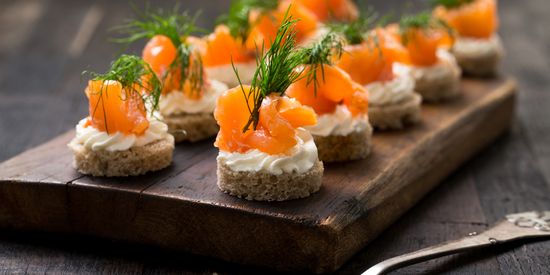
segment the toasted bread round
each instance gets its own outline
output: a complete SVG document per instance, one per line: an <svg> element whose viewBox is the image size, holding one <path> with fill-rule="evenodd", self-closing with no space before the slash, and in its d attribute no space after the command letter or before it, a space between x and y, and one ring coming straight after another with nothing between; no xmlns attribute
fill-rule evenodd
<svg viewBox="0 0 550 275"><path fill-rule="evenodd" d="M333 135L324 137L322 136L314 136L315 143L317 147L320 160L324 162L338 162L365 159L371 153L371 142L373 130L369 123L367 128L362 131L354 132L345 136L337 136Z"/></svg>
<svg viewBox="0 0 550 275"><path fill-rule="evenodd" d="M462 69L465 75L473 76L478 77L491 77L496 75L498 71L498 66L501 60L501 54L494 52L493 55L481 56L463 56L455 54L458 63Z"/></svg>
<svg viewBox="0 0 550 275"><path fill-rule="evenodd" d="M465 75L477 77L491 77L496 75L498 71L498 66L500 63L504 54L504 50L500 41L500 39L498 39L495 45L488 50L477 53L463 52L457 49L458 48L453 48L452 52L456 59L459 65L462 69Z"/></svg>
<svg viewBox="0 0 550 275"><path fill-rule="evenodd" d="M422 96L415 94L410 99L401 103L391 105L379 106L369 106L369 120L372 126L377 129L386 130L386 129L395 130L401 129L410 124L415 124L421 120L421 110Z"/></svg>
<svg viewBox="0 0 550 275"><path fill-rule="evenodd" d="M419 93L422 97L422 100L426 102L438 102L450 100L456 98L460 93L461 69L455 65L450 65L438 74L413 74L415 81L415 92Z"/></svg>
<svg viewBox="0 0 550 275"><path fill-rule="evenodd" d="M191 142L195 142L213 137L219 132L219 128L213 114L203 113L197 114L183 114L164 116L164 122L168 125L169 131L175 138L176 143L187 141Z"/></svg>
<svg viewBox="0 0 550 275"><path fill-rule="evenodd" d="M167 167L171 164L174 148L174 138L169 134L167 138L148 144L144 146L134 147L124 151L91 150L79 144L71 143L68 145L74 154L74 167L81 173L86 175L112 177L122 177L143 175L149 172L160 170Z"/></svg>
<svg viewBox="0 0 550 275"><path fill-rule="evenodd" d="M280 175L275 175L263 172L239 172L233 171L218 159L217 166L218 187L224 192L228 194L249 200L264 201L283 201L307 197L316 192L320 189L322 182L322 177L324 169L322 161L318 161L306 173L284 173Z"/></svg>

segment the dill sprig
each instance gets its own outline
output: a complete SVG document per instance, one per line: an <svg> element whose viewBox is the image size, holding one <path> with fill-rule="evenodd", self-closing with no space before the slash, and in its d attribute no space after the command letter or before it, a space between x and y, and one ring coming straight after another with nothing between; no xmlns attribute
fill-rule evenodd
<svg viewBox="0 0 550 275"><path fill-rule="evenodd" d="M169 38L176 48L184 42L184 38L194 32L201 31L195 24L198 14L191 16L188 13L179 11L179 6L176 5L172 10L164 10L162 9L152 10L147 6L142 13L136 6L132 6L137 19L128 20L125 24L112 28L127 37L112 40L118 43L130 44L143 39L149 39L157 35L163 35Z"/></svg>
<svg viewBox="0 0 550 275"><path fill-rule="evenodd" d="M342 38L338 35L332 32L330 32L320 40L308 47L302 49L301 53L303 57L303 64L310 65L310 70L307 76L307 83L308 87L313 82L315 95L316 95L319 83L318 71L321 70L321 78L324 82L324 65L331 65L333 56L334 57L340 58L344 51L344 48Z"/></svg>
<svg viewBox="0 0 550 275"><path fill-rule="evenodd" d="M162 89L162 84L149 65L139 57L132 55L122 55L111 63L111 67L107 72L102 74L93 72L85 71L81 74L87 74L91 76L92 80L107 81L116 81L120 83L126 95L121 98L126 99L132 97L140 97L144 104L149 101L151 108L151 114L158 109L158 104ZM107 92L107 88L102 88L98 93L99 99L91 115L93 116L101 104L106 119L103 92ZM105 126L108 133L107 121L105 121Z"/></svg>
<svg viewBox="0 0 550 275"><path fill-rule="evenodd" d="M429 30L445 30L451 37L454 36L454 30L444 21L440 19L435 17L429 12L423 12L416 15L403 16L399 23L399 29L403 44L406 45L408 44L409 40L408 32L412 29L418 29L426 31Z"/></svg>
<svg viewBox="0 0 550 275"><path fill-rule="evenodd" d="M222 23L228 26L229 29L232 36L236 38L241 38L243 42L247 39L253 24L251 24L250 19L250 13L253 11L265 12L276 8L278 4L278 1L268 0L236 0L232 1L231 5L227 14L223 15L218 18L218 23Z"/></svg>
<svg viewBox="0 0 550 275"><path fill-rule="evenodd" d="M457 8L464 4L470 3L474 1L475 0L432 0L432 5L435 6L441 5L447 8Z"/></svg>
<svg viewBox="0 0 550 275"><path fill-rule="evenodd" d="M297 20L293 20L287 9L282 23L278 30L277 34L273 41L271 48L264 54L263 49L257 60L257 68L255 72L249 93L246 93L240 80L237 69L233 66L249 109L250 115L249 120L243 129L243 133L247 131L252 127L255 131L259 121L259 114L263 99L273 93L284 95L289 86L301 78L302 71L296 70L297 67L302 64L304 58L301 52L296 50L296 32L294 27ZM253 103L252 109L248 104L252 99Z"/></svg>
<svg viewBox="0 0 550 275"><path fill-rule="evenodd" d="M367 33L370 31L377 21L378 17L377 13L373 9L369 9L361 13L358 19L352 22L333 22L328 24L331 31L344 36L348 43L354 45L359 44L366 40Z"/></svg>
<svg viewBox="0 0 550 275"><path fill-rule="evenodd" d="M136 19L130 20L126 23L113 29L128 37L115 39L112 41L125 44L130 44L143 39L150 39L157 35L162 35L168 37L177 50L177 56L170 65L169 70L163 73L160 77L164 82L173 72L179 72L179 80L177 88L182 89L186 80L190 81L192 91L201 91L203 84L203 71L202 60L199 54L196 53L194 46L187 43L185 39L195 32L202 32L203 30L197 27L195 23L199 13L191 16L186 12L180 12L177 5L171 10L167 11L160 9L153 11L147 7L143 13L134 7L134 11L136 15Z"/></svg>

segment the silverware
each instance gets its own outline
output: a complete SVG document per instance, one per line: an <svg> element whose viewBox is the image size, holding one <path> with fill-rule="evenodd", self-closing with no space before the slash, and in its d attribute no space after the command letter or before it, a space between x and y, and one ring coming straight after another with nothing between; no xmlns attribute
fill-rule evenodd
<svg viewBox="0 0 550 275"><path fill-rule="evenodd" d="M550 210L543 212L529 212L507 215L505 220L501 221L491 228L482 233L478 233L474 232L461 239L444 243L399 256L386 260L370 268L362 274L367 275L385 274L387 272L406 266L447 255L468 251L479 248L491 246L503 243L522 239L546 237L550 237Z"/></svg>

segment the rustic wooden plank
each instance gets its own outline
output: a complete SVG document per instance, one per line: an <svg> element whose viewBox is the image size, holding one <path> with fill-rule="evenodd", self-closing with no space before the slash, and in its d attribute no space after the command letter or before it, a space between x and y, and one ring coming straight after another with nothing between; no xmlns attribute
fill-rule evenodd
<svg viewBox="0 0 550 275"><path fill-rule="evenodd" d="M546 119L548 112L547 108L550 104L550 95L547 90L550 85L550 65L547 61L550 57L550 36L543 26L550 24L550 19L547 15L548 11L547 2L543 0L528 1L520 10L514 7L513 1L507 0L501 4L501 15L507 19L502 21L502 35L507 47L507 57L504 64L507 71L521 78L522 93L519 98L520 105L518 112L523 125L527 144L536 157L536 162L549 184L550 182L550 146L548 146L547 138L550 134L550 124ZM531 26L532 18L537 18L537 26Z"/></svg>
<svg viewBox="0 0 550 275"><path fill-rule="evenodd" d="M38 144L73 127L74 120L69 123L63 119L73 113L70 97L54 96L64 81L63 73L69 61L67 53L67 48L80 22L82 15L86 13L87 7L74 2L70 3L43 1L18 1L13 5L26 7L30 5L34 9L39 9L38 15L34 15L34 22L26 34L15 28L17 36L26 37L18 46L11 48L8 55L0 63L0 93L4 96L0 106L2 111L0 143L11 145L0 151L0 159L5 159L24 149ZM78 74L81 69L74 71ZM1 73L4 69L7 73ZM71 94L75 94L73 89Z"/></svg>
<svg viewBox="0 0 550 275"><path fill-rule="evenodd" d="M67 193L69 213L73 230L86 234L109 237L115 231L123 239L135 240L141 237L134 236L133 229L127 225L137 222L136 217L143 207L141 191L150 186L171 178L187 169L195 163L209 156L204 152L206 147L211 149L212 141L206 141L192 145L189 144L178 146L171 166L166 169L137 178L133 177L120 179L84 177L73 181L69 184ZM98 228L97 224L117 220L107 226ZM82 215L86 216L86 219L81 219Z"/></svg>
<svg viewBox="0 0 550 275"><path fill-rule="evenodd" d="M72 157L66 154L66 144L72 137L72 133L67 133L47 143L23 153L17 157L0 164L0 201L2 201L0 209L0 222L8 227L21 228L39 228L46 223L53 226L48 230L57 231L66 230L68 222L68 212L66 198L66 183L81 177L72 167Z"/></svg>
<svg viewBox="0 0 550 275"><path fill-rule="evenodd" d="M82 177L73 169L71 169L72 157L68 155L66 145L74 135L74 132L69 132L42 145L27 151L15 157L0 164L0 178L4 181L20 183L25 182L34 182L64 185L73 180Z"/></svg>
<svg viewBox="0 0 550 275"><path fill-rule="evenodd" d="M390 227L373 242L351 259L349 263L343 266L340 274L357 274L369 267L381 261L401 254L444 242L454 238L459 238L468 233L485 229L487 225L479 200L475 183L473 176L462 168L431 193L401 219ZM494 273L500 268L495 258L491 260L484 259L480 260L480 253L470 253L458 257L454 256L419 264L411 267L398 270L395 274L409 274L422 273L435 274L449 272L460 274L476 274L477 270L484 269L486 273ZM483 251L481 254L488 254L492 251Z"/></svg>
<svg viewBox="0 0 550 275"><path fill-rule="evenodd" d="M91 238L86 240L76 237L59 234L31 234L24 232L2 231L2 235L10 240L3 243L7 249L0 250L0 274L82 274L136 274L141 273L143 262L137 261L122 263L125 259L118 246L114 243ZM70 260L65 256L66 252L71 254ZM139 253L147 254L146 250L140 250ZM111 249L107 249L106 245L112 245ZM25 259L24 263L20 259Z"/></svg>
<svg viewBox="0 0 550 275"><path fill-rule="evenodd" d="M29 36L35 23L44 11L44 3L40 1L2 1L0 4L0 33L3 33L3 38L0 42L0 56L6 57L12 52L22 45Z"/></svg>
<svg viewBox="0 0 550 275"><path fill-rule="evenodd" d="M263 273L267 271L221 263L217 261L184 254L154 250L148 247L137 249L131 246L89 240L82 238L72 239L24 233L17 238L3 232L0 236L0 273L42 273L46 272L61 273L89 272L124 273L145 273L149 274L184 273L212 274L213 272L237 274L246 273ZM515 0L499 0L501 11L502 35L508 51L503 70L512 74L520 80L519 111L524 130L528 135L527 140L520 141L526 144L528 149L517 153L530 155L533 160L533 169L544 175L548 183L549 165L546 142L548 122L544 118L548 116L546 90L548 83L547 63L549 51L544 50L550 45L549 34L544 27L549 19L546 15L547 5L545 0L527 1L518 6ZM106 16L99 28L100 32L92 40L83 58L71 62L75 65L65 70L75 72L72 83L63 83L64 89L56 89L56 93L63 91L58 97L71 97L76 100L66 105L72 106L69 111L52 112L63 105L50 103L44 98L43 109L52 111L34 111L41 106L33 103L23 103L29 93L2 91L0 109L0 161L71 127L84 114L84 98L80 95L83 85L80 81L79 72L87 68L103 70L117 49L106 43L107 34L102 31L113 25L111 18L117 14L113 11L113 15ZM544 261L548 254L547 244L543 243L541 249L531 250L531 246L519 247L520 251L530 251L520 261L507 247L487 255L501 255L497 258L502 264L501 269L509 274L538 273L530 269L530 258ZM382 235L378 241L369 246L375 251L386 248L396 251L393 255L420 247L412 242L407 245L390 241L400 234L401 221L391 233ZM530 194L523 192L509 192L495 183L479 192L501 192L503 203L519 205L529 201ZM463 269L462 265L477 265L476 260L484 255L469 255L466 259L448 265L440 272L473 274L476 269ZM463 208L470 204L456 203L449 198L430 203L425 211L412 211L404 217L422 218L426 210L452 207ZM430 239L421 237L430 235L426 231L430 228L410 222L410 231L416 230L417 242L422 243ZM432 213L434 219L443 221L447 219L461 221L468 220L466 213L449 217L449 213ZM368 1L379 10L391 11L396 4L392 1ZM485 161L499 161L503 156L500 149L488 149L484 154L499 156L494 158L483 157ZM129 14L127 4L123 3L107 11L116 10L123 14ZM206 12L229 1L210 1ZM471 210L472 219L475 223L486 219ZM0 74L5 63L11 59L0 54ZM107 1L98 1L104 8L120 2ZM342 274L356 274L360 269L353 270L345 269ZM21 122L32 122L36 120L49 122L30 125ZM172 1L162 1L154 4L170 6ZM38 74L39 70L31 68L25 73ZM19 1L0 1L0 6ZM458 173L468 173L468 167L461 169ZM483 274L501 272L496 268ZM525 188L529 188L530 180L524 180ZM518 141L505 142L504 148ZM48 54L47 47L41 50L42 55ZM370 262L359 260L366 268ZM24 54L23 47L18 49L17 54ZM526 175L513 176L519 181ZM139 45L132 49L139 54ZM37 43L49 43L45 41L33 40ZM20 80L12 79L14 86ZM456 236L449 232L448 239ZM407 274L406 270L394 274ZM439 188L433 195L440 194ZM57 125L57 119L64 121ZM482 200L492 199L483 196ZM55 130L51 130L53 121ZM4 96L9 92L9 98ZM46 4L50 2L38 1Z"/></svg>
<svg viewBox="0 0 550 275"><path fill-rule="evenodd" d="M512 134L501 140L490 148L493 154L482 155L472 163L471 167L484 211L489 221L492 222L507 213L522 212L534 209L550 209L550 198L546 195L550 192L548 184L536 165L536 161L531 154L525 153L530 151L526 143L525 133L520 124L513 128ZM544 274L550 272L550 264L547 257L541 257L541 252L548 248L549 241L526 244L513 248L512 253L502 254L497 257L504 274Z"/></svg>
<svg viewBox="0 0 550 275"><path fill-rule="evenodd" d="M10 221L14 216L6 215L3 224L29 229L43 229L77 233L178 249L240 263L268 266L285 270L305 270L324 272L336 269L381 232L463 162L507 128L511 120L514 106L514 82L505 78L485 81L463 80L464 96L451 104L425 106L422 124L404 131L389 132L375 135L373 156L368 160L326 166L323 190L310 198L280 203L247 202L221 193L216 187L215 162L216 151L211 141L190 145L179 146L175 152L175 161L171 168L142 177L115 179L84 177L59 183L63 188L51 193L54 208L65 211L48 213L45 219L32 218L28 224L23 217L14 225ZM72 169L54 162L46 162L53 155L58 160L70 160L71 156L66 144L72 132L44 147L43 158L33 161L35 154L27 153L8 162L6 177L0 177L2 183L21 182L42 177L17 173L28 168L38 171ZM23 198L30 189L38 196L45 194L52 185L37 180L37 184L29 188L19 188L23 183L16 185L3 184L11 188L6 197L19 192L28 207L17 210L30 212L34 206L46 211L40 200ZM296 251L290 258L287 250ZM17 165L29 162L29 166Z"/></svg>
<svg viewBox="0 0 550 275"><path fill-rule="evenodd" d="M71 105L67 98L61 97L55 97L44 95L37 95L22 97L15 94L11 95L2 95L0 103L0 108L2 113L0 123L0 143L2 144L0 152L0 159L4 160L26 149L29 149L42 143L58 135L67 131L67 129L74 127L74 120L69 127L63 120L63 116L71 111Z"/></svg>
<svg viewBox="0 0 550 275"><path fill-rule="evenodd" d="M68 57L67 50L73 37L77 30L79 24L71 24L74 22L79 22L87 10L76 1L49 1L44 3L44 8L43 15L36 20L28 39L9 56L6 61L1 64L3 73L0 77L0 93L37 94L44 94L53 92L53 89L60 80L61 74L67 63ZM30 70L35 73L29 74Z"/></svg>

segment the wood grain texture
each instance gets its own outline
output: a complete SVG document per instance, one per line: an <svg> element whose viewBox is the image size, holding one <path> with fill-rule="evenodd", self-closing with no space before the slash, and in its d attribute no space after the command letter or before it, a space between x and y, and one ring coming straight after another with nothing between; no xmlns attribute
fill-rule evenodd
<svg viewBox="0 0 550 275"><path fill-rule="evenodd" d="M469 232L485 228L487 223L500 219L505 211L530 210L535 207L550 209L550 202L544 199L550 191L550 147L548 141L550 126L550 94L547 89L550 85L550 34L545 27L550 23L550 3L546 0L499 0L500 32L507 51L502 70L518 79L520 90L518 94L518 112L513 129L460 168L345 265L337 274L357 274L374 264L387 258L463 236ZM113 34L109 29L133 14L127 1L93 0L1 0L0 5L0 82L0 161L6 160L27 149L40 144L74 127L75 122L86 112L86 100L82 93L85 83L80 74L82 70L103 71L122 47L107 41ZM72 274L76 273L131 274L272 274L271 270L238 265L176 251L64 234L46 234L24 231L0 230L0 274ZM391 274L550 274L550 241L538 243L519 244L439 259L396 271ZM81 56L68 57L67 50L90 7L98 4L104 16ZM155 6L170 8L178 1L184 9L203 11L199 24L207 29L213 25L216 17L226 10L230 0L191 1L167 0L150 2ZM409 13L425 9L429 1L413 0L414 5L403 5L403 0L369 0L368 3L381 13L391 12L397 16L402 12ZM64 64L62 70L56 62L51 68L37 63L57 60L47 57L52 53L61 57ZM138 55L143 45L136 44L127 50ZM146 0L135 0L136 5L142 5ZM70 11L77 16L63 16ZM27 91L20 87L35 87ZM60 33L57 29L67 30Z"/></svg>
<svg viewBox="0 0 550 275"><path fill-rule="evenodd" d="M78 176L70 166L72 156L66 145L74 133L70 132L50 142L15 157L0 165L0 194L5 198L0 204L5 211L0 217L0 226L25 229L75 233L124 241L148 244L210 256L233 262L266 266L280 270L324 272L334 271L379 234L457 167L498 136L511 124L515 103L515 81L505 78L489 80L463 80L463 96L457 100L443 105L427 105L423 111L423 123L403 131L376 133L373 138L373 154L369 159L341 164L326 165L322 191L307 199L278 203L249 202L226 195L219 191L216 184L216 151L211 141L177 146L173 165L167 169L144 176L119 179Z"/></svg>

